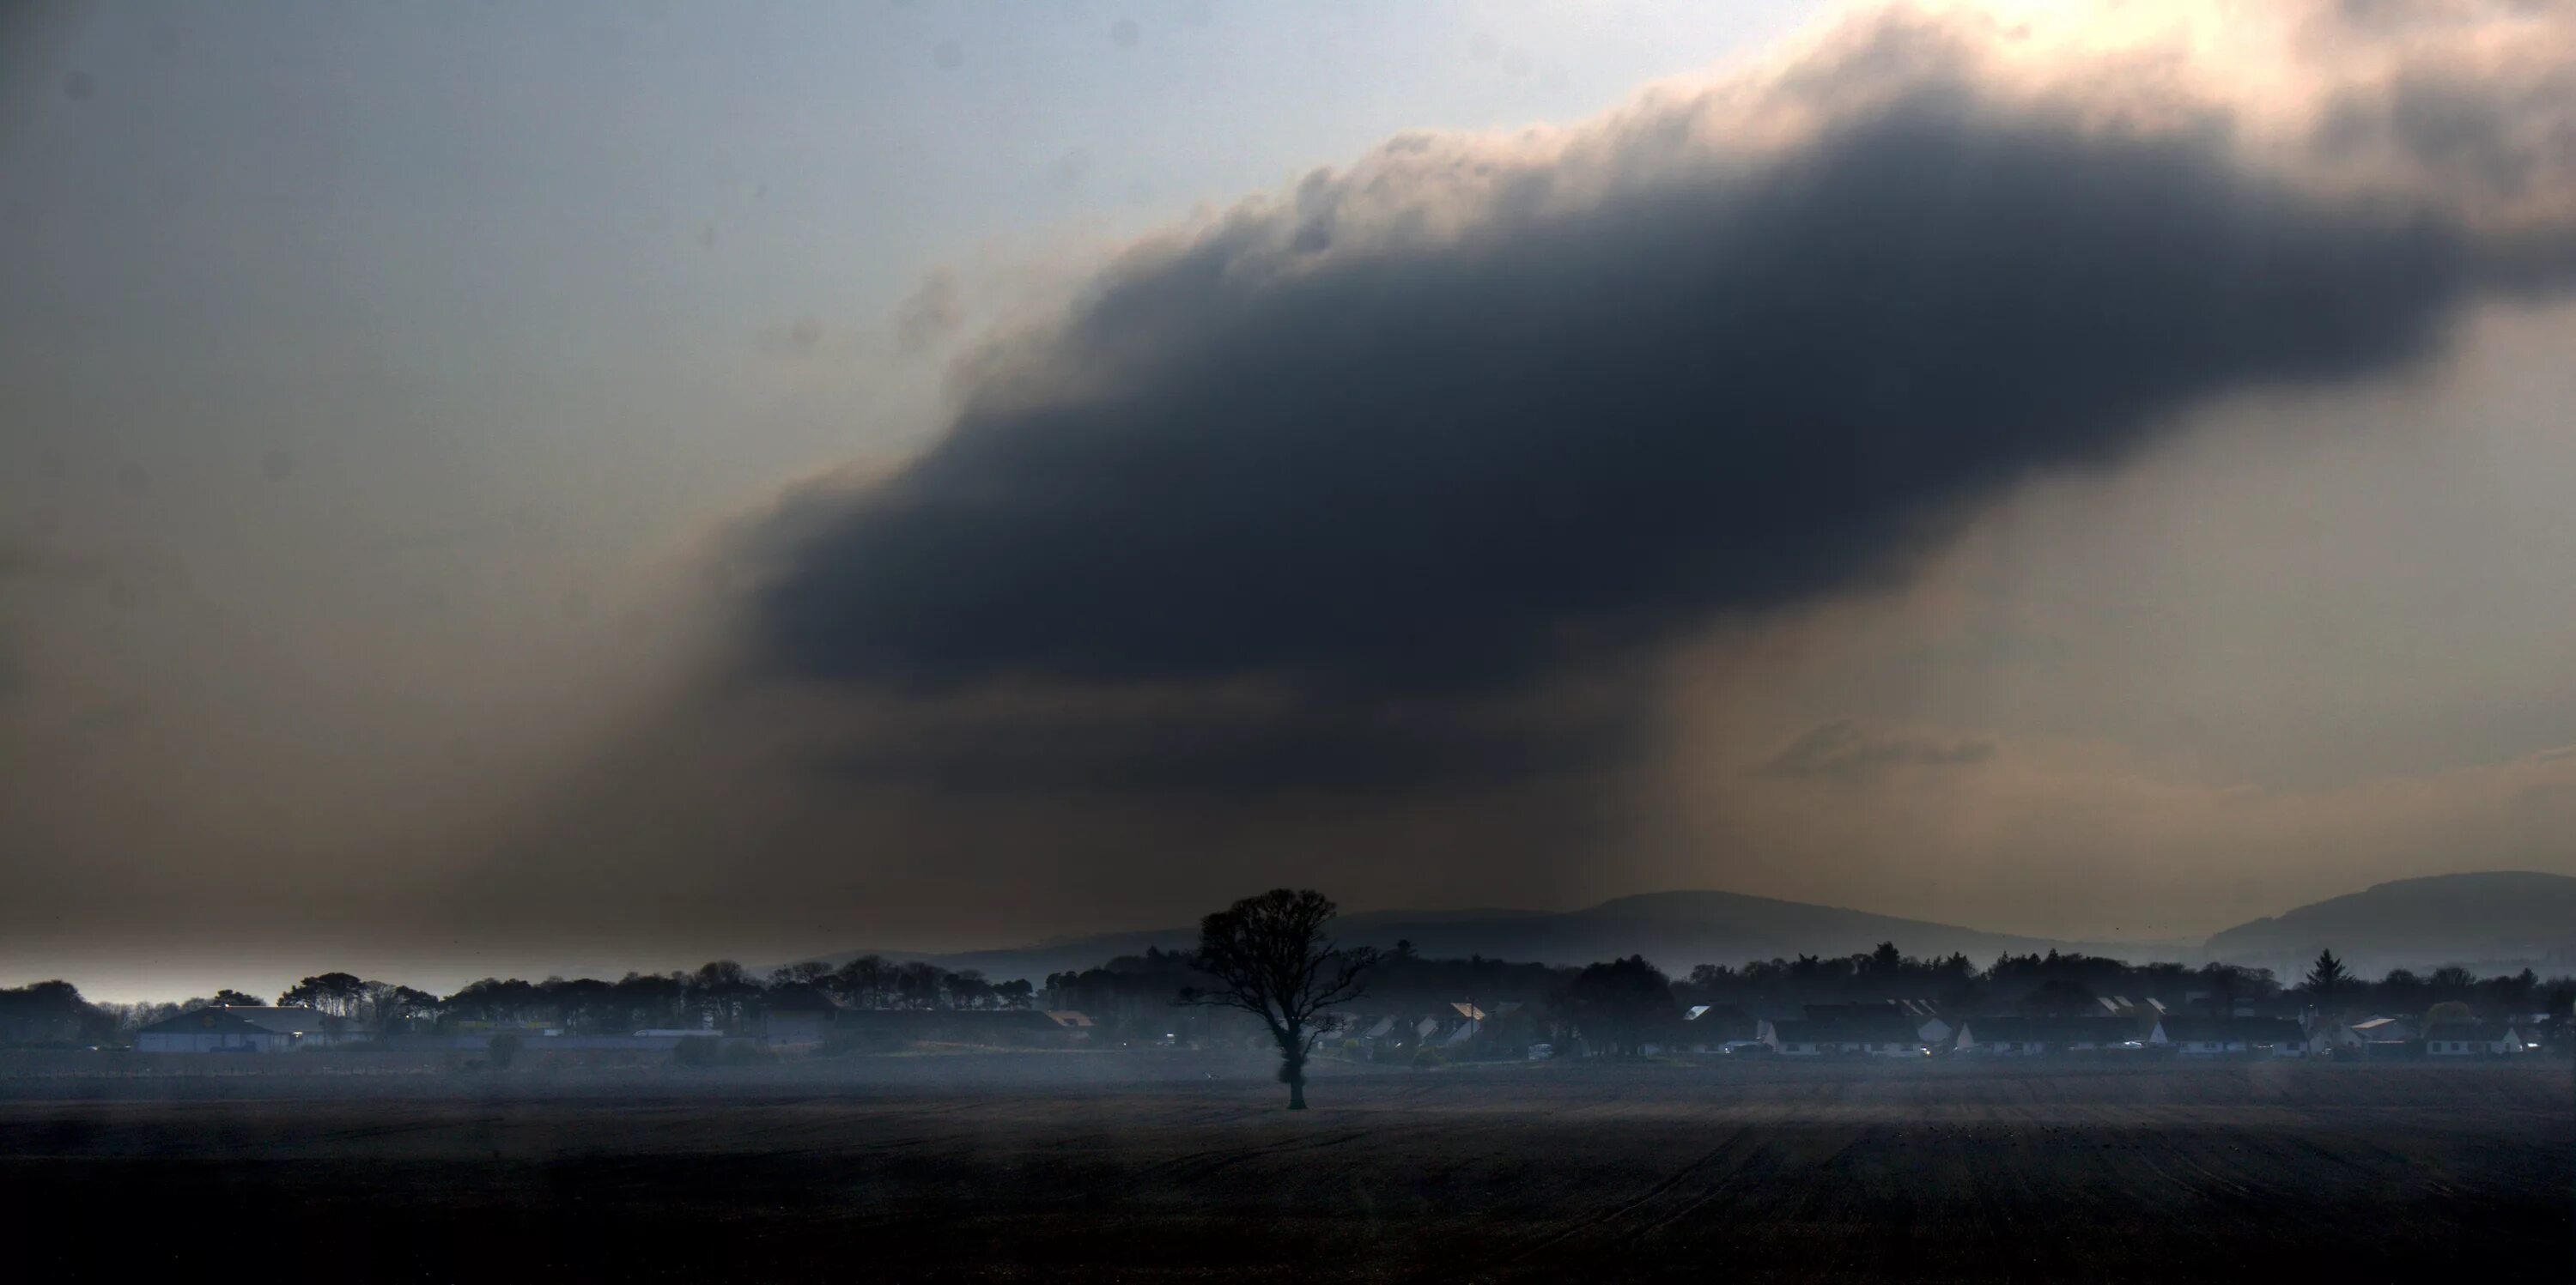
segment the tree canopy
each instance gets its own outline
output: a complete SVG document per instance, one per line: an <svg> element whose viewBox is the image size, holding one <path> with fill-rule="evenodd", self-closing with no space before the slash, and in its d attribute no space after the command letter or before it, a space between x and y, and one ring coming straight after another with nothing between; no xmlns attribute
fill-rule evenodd
<svg viewBox="0 0 2576 1285"><path fill-rule="evenodd" d="M1322 1029L1316 1020L1326 1008L1360 997L1363 976L1378 957L1373 948L1340 949L1325 931L1337 913L1336 904L1316 891L1281 888L1243 899L1202 919L1199 948L1189 961L1192 967L1216 981L1216 988L1183 988L1181 1002L1241 1009L1261 1019L1277 1044L1281 1055L1280 1080L1290 1088L1290 1110L1306 1110L1304 1068Z"/></svg>

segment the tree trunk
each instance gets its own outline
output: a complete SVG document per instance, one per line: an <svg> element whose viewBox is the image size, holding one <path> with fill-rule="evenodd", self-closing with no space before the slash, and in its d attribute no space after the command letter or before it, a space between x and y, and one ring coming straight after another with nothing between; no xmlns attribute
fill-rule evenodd
<svg viewBox="0 0 2576 1285"><path fill-rule="evenodd" d="M1295 1111L1308 1109L1305 1097L1305 1079L1303 1071L1303 1058L1292 1055L1284 1055L1279 1078L1288 1085L1290 1093L1289 1110Z"/></svg>

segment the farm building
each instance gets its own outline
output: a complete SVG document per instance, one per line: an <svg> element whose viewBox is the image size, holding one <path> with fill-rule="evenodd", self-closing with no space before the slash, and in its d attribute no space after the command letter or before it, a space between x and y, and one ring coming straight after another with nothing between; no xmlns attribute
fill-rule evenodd
<svg viewBox="0 0 2576 1285"><path fill-rule="evenodd" d="M343 1029L340 1022L307 1007L283 1007L216 1006L185 1012L139 1029L135 1046L139 1052L280 1052L303 1047L325 1047L357 1037Z"/></svg>
<svg viewBox="0 0 2576 1285"><path fill-rule="evenodd" d="M2288 1057L2305 1056L2309 1044L2298 1023L2287 1018L2233 1017L2198 1017L2166 1016L2160 1024L2163 1038L2177 1053L2190 1056L2245 1055Z"/></svg>
<svg viewBox="0 0 2576 1285"><path fill-rule="evenodd" d="M1921 1037L1914 1023L1898 1010L1890 1009L1873 1014L1787 1020L1764 1023L1761 1040L1783 1056L1847 1056L1920 1057L1929 1052L1930 1044Z"/></svg>
<svg viewBox="0 0 2576 1285"><path fill-rule="evenodd" d="M2534 1045L2509 1023L2466 1022L2436 1024L2425 1029L2423 1040L2424 1052L2427 1057L2489 1057L2522 1053Z"/></svg>

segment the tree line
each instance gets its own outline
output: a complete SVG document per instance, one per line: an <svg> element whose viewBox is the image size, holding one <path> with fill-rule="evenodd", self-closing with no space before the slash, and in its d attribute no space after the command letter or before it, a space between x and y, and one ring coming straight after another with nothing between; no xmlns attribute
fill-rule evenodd
<svg viewBox="0 0 2576 1285"><path fill-rule="evenodd" d="M836 965L814 960L778 968L761 977L731 959L664 973L630 972L615 982L591 978L479 979L446 996L336 970L306 977L270 1000L232 987L176 1002L106 1003L87 1001L70 982L52 980L0 991L0 1043L74 1043L112 1042L172 1016L216 1006L307 1006L363 1032L394 1034L421 1032L464 1024L549 1026L586 1034L618 1034L650 1028L738 1028L762 1012L773 997L791 989L819 990L844 1007L869 1009L978 1010L1028 1008L1036 991L1025 979L993 983L976 970L950 970L922 961L893 961L869 954Z"/></svg>
<svg viewBox="0 0 2576 1285"><path fill-rule="evenodd" d="M2532 971L2484 978L2461 966L2359 979L2327 950L2296 983L2284 985L2270 970L2223 964L2136 963L2076 953L2004 954L1982 969L1960 954L1917 959L1888 941L1865 953L1700 965L1676 980L1638 955L1576 968L1495 959L1424 959L1405 941L1388 951L1340 945L1329 933L1336 906L1315 891L1276 889L1206 917L1195 951L1153 950L1046 977L1043 993L1023 979L995 983L977 972L873 956L792 964L760 977L730 959L670 973L629 973L620 979L480 979L446 996L337 971L308 976L276 997L278 1005L307 1005L361 1030L392 1034L463 1025L540 1025L603 1035L650 1028L742 1028L785 991L816 991L851 1009L1002 1010L1044 1005L1085 1011L1114 1035L1265 1032L1278 1049L1293 1107L1304 1104L1305 1068L1331 1027L1332 1010L1438 1014L1453 1003L1515 1004L1514 1037L1575 1034L1615 1055L1670 1038L1687 1009L1699 1005L1757 1008L1917 999L1959 1015L2006 1011L2045 1016L2098 1011L2101 999L2158 1000L2174 1011L2229 1012L2238 1004L2293 1000L2328 1015L2552 1013L2565 1018L2576 1001L2576 978L2539 979ZM238 989L169 1004L92 1004L60 980L0 991L0 1043L107 1042L174 1015L214 1005L263 1003ZM1189 1015L1192 1008L1233 1010L1234 1029Z"/></svg>

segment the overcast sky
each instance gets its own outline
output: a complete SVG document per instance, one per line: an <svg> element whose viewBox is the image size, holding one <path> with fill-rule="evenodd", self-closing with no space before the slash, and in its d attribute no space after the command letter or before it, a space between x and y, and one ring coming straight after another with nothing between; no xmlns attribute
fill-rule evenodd
<svg viewBox="0 0 2576 1285"><path fill-rule="evenodd" d="M262 986L330 966L440 985L490 971L609 970L870 947L953 948L1177 921L1274 882L1314 883L1355 908L1573 905L1653 888L1714 887L2039 935L2193 936L2388 877L2508 867L2576 873L2576 395L2575 30L2563 4L1942 6L1098 3L861 5L54 5L13 15L0 56L0 982L63 973L103 996Z"/></svg>

